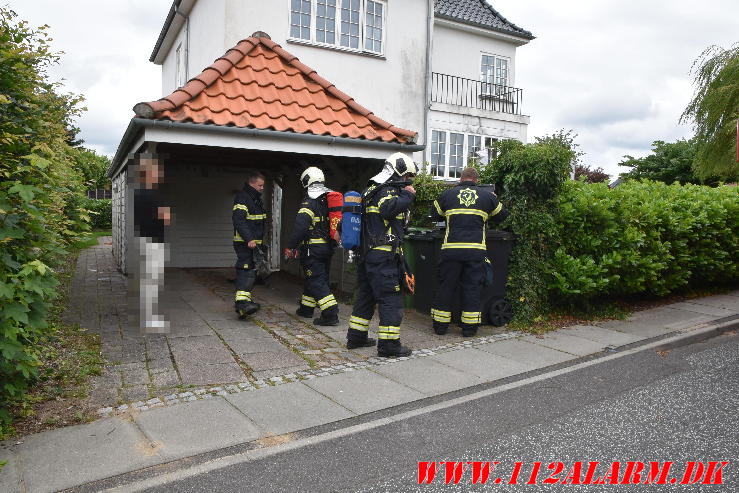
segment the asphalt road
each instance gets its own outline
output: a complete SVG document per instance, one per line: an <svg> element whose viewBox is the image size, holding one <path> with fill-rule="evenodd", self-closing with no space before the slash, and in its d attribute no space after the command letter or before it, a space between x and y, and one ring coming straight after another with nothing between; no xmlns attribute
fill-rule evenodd
<svg viewBox="0 0 739 493"><path fill-rule="evenodd" d="M736 421L739 404L739 335L729 334L663 353L648 350L455 406L257 460L248 461L150 489L157 492L273 492L321 492L490 491L643 491L739 491L739 428ZM598 461L609 464L613 461L673 461L670 476L681 480L687 461L728 461L722 472L725 485L601 485L581 486L540 484L551 472L546 465L561 461L566 469L556 477L561 481L574 462ZM443 468L429 485L417 485L419 461L501 461L486 485L471 485L471 471L466 469L457 485L444 483ZM535 461L543 463L535 485L507 485L517 460L522 462L519 483L528 481ZM595 477L608 472L600 466ZM496 477L502 477L503 484L495 484Z"/></svg>

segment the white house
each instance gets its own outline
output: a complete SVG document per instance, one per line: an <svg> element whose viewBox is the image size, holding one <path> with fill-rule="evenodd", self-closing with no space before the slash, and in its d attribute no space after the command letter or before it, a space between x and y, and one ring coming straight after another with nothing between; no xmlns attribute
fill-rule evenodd
<svg viewBox="0 0 739 493"><path fill-rule="evenodd" d="M289 234L293 218L302 193L296 177L310 164L324 168L329 186L341 190L361 188L389 153L400 150L412 154L415 160L430 162L430 171L441 179L455 179L469 156L494 139L515 138L525 141L528 117L521 115L521 90L515 88L515 49L534 37L506 20L482 0L174 0L149 60L162 66L162 99L135 104L135 116L122 139L110 170L114 197L114 255L125 272L128 240L132 235L129 166L141 152L154 152L163 158L165 171L164 198L176 215L168 236L173 267L221 267L233 265L230 214L233 195L243 185L245 169L256 168L267 174L266 198L272 220L268 241L273 269L282 269L279 253L283 237Z"/></svg>

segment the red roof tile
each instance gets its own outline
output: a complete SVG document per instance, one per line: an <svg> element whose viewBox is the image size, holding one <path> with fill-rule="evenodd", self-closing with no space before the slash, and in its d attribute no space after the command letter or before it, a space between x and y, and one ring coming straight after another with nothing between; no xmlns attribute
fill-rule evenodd
<svg viewBox="0 0 739 493"><path fill-rule="evenodd" d="M139 103L133 108L137 116L144 118L252 128L402 143L415 142L417 133L399 128L379 118L337 88L291 54L267 38L250 37L240 42L182 87L158 101Z"/></svg>

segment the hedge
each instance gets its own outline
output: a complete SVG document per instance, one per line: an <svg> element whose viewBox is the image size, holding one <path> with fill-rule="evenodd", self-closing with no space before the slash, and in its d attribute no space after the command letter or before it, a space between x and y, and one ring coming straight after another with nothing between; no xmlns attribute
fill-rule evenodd
<svg viewBox="0 0 739 493"><path fill-rule="evenodd" d="M567 183L555 202L555 221L558 230L557 241L552 246L553 255L546 269L546 282L553 300L578 301L595 298L641 294L662 296L688 286L698 286L737 281L739 273L739 191L736 187L722 186L717 188L695 185L666 184L652 181L629 181L611 190L604 184Z"/></svg>
<svg viewBox="0 0 739 493"><path fill-rule="evenodd" d="M87 212L90 216L91 220L91 227L96 230L108 230L112 228L112 199L95 199L85 198L80 204Z"/></svg>
<svg viewBox="0 0 739 493"><path fill-rule="evenodd" d="M80 206L84 193L83 176L75 166L75 156L80 150L70 145L73 129L72 121L78 114L79 96L56 93L57 86L48 81L45 69L59 58L49 51L49 40L45 27L32 29L7 7L0 7L0 107L0 205L0 438L4 433L11 418L10 409L22 400L29 387L38 376L38 348L53 331L48 322L49 307L57 294L58 279L54 269L64 258L66 248L88 229L89 218L84 208Z"/></svg>

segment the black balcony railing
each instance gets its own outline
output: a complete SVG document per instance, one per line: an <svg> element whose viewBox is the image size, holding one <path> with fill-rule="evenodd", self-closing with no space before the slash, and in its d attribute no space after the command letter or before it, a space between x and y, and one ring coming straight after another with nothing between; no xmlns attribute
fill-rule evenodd
<svg viewBox="0 0 739 493"><path fill-rule="evenodd" d="M438 73L432 73L432 84L431 101L434 102L500 112L510 114L521 115L522 89Z"/></svg>

